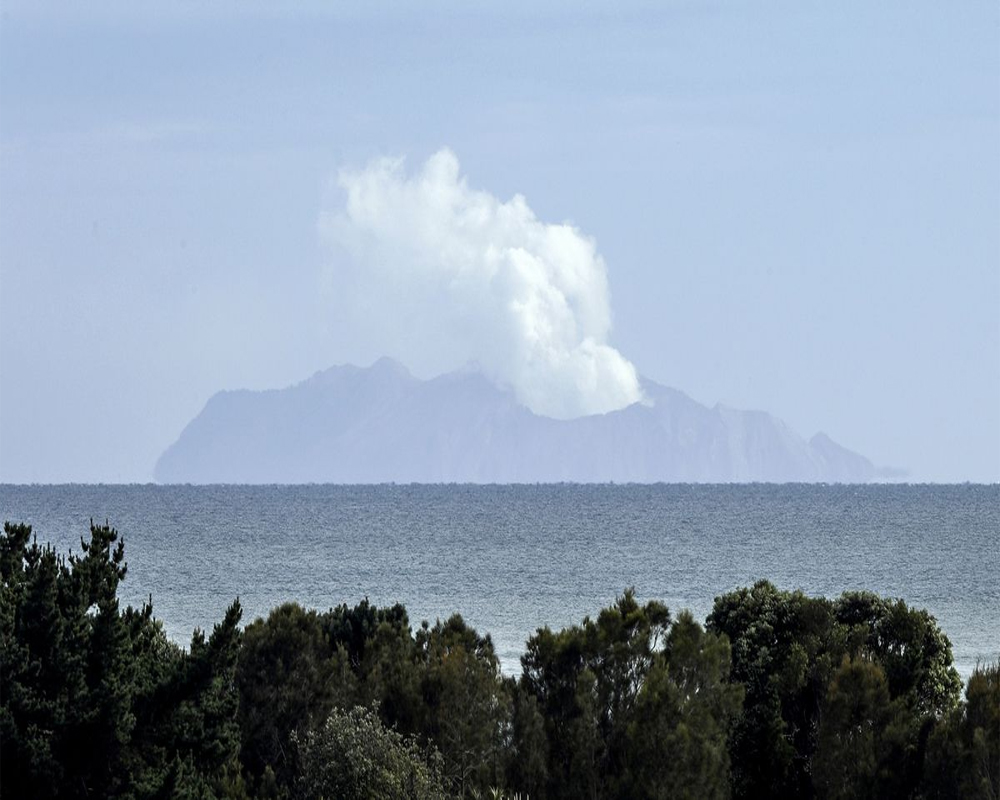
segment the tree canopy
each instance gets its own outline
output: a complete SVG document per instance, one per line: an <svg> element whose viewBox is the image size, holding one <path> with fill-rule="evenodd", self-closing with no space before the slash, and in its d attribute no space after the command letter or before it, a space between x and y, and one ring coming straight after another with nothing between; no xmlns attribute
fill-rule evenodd
<svg viewBox="0 0 1000 800"><path fill-rule="evenodd" d="M0 542L0 794L7 797L237 798L406 797L654 798L822 797L996 798L1000 793L1000 665L978 667L961 696L948 639L928 612L868 592L848 592L833 600L780 589L765 581L718 596L704 627L686 610L674 616L659 601L641 601L631 588L594 616L558 631L541 627L527 642L519 676L503 675L492 641L457 615L413 628L403 605L380 608L367 601L316 611L288 602L242 629L238 598L210 633L195 631L186 649L169 641L149 602L137 608L119 606L118 589L127 574L123 541L109 525L92 525L79 554L62 555L36 541L29 526L6 523Z"/></svg>

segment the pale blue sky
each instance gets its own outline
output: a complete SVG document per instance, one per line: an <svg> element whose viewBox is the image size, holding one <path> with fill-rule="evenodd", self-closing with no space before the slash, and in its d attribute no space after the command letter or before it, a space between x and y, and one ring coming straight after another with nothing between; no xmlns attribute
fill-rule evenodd
<svg viewBox="0 0 1000 800"><path fill-rule="evenodd" d="M807 437L820 430L879 464L904 467L919 481L1000 481L1000 5L972 3L682 3L630 6L505 4L494 10L465 10L466 3L341 6L280 4L281 13L237 3L102 6L5 2L0 20L0 481L140 481L150 479L154 460L215 390L283 386L337 362L368 363L381 353L332 325L318 217L341 201L335 171L383 155L404 155L415 167L444 145L455 151L471 184L504 199L521 192L542 221L571 221L595 240L607 264L614 316L611 342L644 374L706 402L769 410Z"/></svg>

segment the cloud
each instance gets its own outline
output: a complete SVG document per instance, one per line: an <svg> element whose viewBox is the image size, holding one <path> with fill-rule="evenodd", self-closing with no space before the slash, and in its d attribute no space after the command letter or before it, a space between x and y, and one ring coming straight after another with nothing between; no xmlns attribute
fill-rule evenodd
<svg viewBox="0 0 1000 800"><path fill-rule="evenodd" d="M419 373L434 374L474 361L492 380L513 390L519 401L540 415L567 418L616 410L643 399L636 370L608 341L612 320L605 264L592 240L571 225L540 222L520 194L505 202L484 191L469 189L455 155L445 148L430 157L417 174L407 175L402 159L378 159L359 170L342 170L338 183L346 193L346 205L321 215L320 231L339 253L330 274L336 325L344 337L357 338L405 363Z"/></svg>

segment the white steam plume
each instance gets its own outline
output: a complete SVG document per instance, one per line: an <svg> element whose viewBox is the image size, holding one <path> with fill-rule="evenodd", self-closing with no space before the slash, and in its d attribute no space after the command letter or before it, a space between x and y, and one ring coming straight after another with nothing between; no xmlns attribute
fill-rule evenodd
<svg viewBox="0 0 1000 800"><path fill-rule="evenodd" d="M511 388L519 401L537 413L561 419L616 410L643 399L635 367L607 342L611 315L605 266L592 240L570 225L539 222L520 194L505 203L487 192L469 189L454 154L445 148L431 156L417 175L407 176L401 159L378 159L360 171L342 170L338 182L347 194L346 208L321 216L321 232L349 256L339 260L331 277L341 325L420 372L440 372L473 361L492 379Z"/></svg>

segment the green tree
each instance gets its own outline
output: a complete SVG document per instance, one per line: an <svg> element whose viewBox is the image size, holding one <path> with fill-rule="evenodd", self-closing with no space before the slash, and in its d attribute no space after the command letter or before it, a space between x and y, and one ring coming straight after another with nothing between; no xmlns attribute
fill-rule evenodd
<svg viewBox="0 0 1000 800"><path fill-rule="evenodd" d="M473 791L484 791L501 783L504 770L505 748L510 716L510 702L491 639L479 636L459 615L454 615L445 622L421 628L416 637L416 647L423 670L421 690L426 716L422 732L437 745L442 754L447 784L457 797L466 797Z"/></svg>
<svg viewBox="0 0 1000 800"><path fill-rule="evenodd" d="M906 797L911 795L915 784L912 774L912 763L917 741L917 731L902 699L891 700L885 673L880 665L864 657L852 659L846 656L831 683L823 705L816 753L813 761L814 781L817 797L832 799Z"/></svg>
<svg viewBox="0 0 1000 800"><path fill-rule="evenodd" d="M112 527L91 525L90 541L81 539L83 555L61 559L52 548L28 543L31 532L27 526L5 525L3 550L4 652L0 673L4 687L4 748L15 757L4 760L3 787L14 794L30 785L35 796L113 794L126 788L124 763L135 722L131 707L134 687L127 630L118 609L117 588L126 571L123 544Z"/></svg>
<svg viewBox="0 0 1000 800"><path fill-rule="evenodd" d="M507 692L511 700L511 724L510 739L507 749L506 773L508 786L515 787L527 796L536 800L544 800L546 786L548 782L548 767L549 755L545 729L545 721L539 709L537 698L521 683L512 678L507 680Z"/></svg>
<svg viewBox="0 0 1000 800"><path fill-rule="evenodd" d="M239 764L240 742L240 729L237 717L239 700L236 684L236 665L240 647L241 633L238 626L242 615L242 609L238 600L228 608L222 621L214 626L212 633L208 638L200 631L194 632L189 652L183 660L170 686L164 726L173 753L193 767L197 775L204 776L205 791L214 793L220 786L218 779L228 769L233 770Z"/></svg>
<svg viewBox="0 0 1000 800"><path fill-rule="evenodd" d="M781 591L765 580L717 598L706 625L709 631L727 636L732 646L732 677L746 688L744 707L730 739L732 789L734 797L811 797L810 760L815 749L820 708L835 670L846 649L843 633L837 629L830 600L809 598L802 593Z"/></svg>
<svg viewBox="0 0 1000 800"><path fill-rule="evenodd" d="M414 740L385 727L374 710L359 706L348 711L334 710L320 727L303 733L296 731L291 740L297 748L300 768L296 784L297 793L304 799L375 800L382 798L411 798L415 800L431 800L445 797L440 774L440 758L433 753L425 754Z"/></svg>
<svg viewBox="0 0 1000 800"><path fill-rule="evenodd" d="M5 524L3 537L0 541L0 566L3 580L0 611L2 643L0 650L0 731L4 752L4 767L0 772L1 794L15 797L31 786L38 797L55 797L66 776L61 757L70 695L79 699L86 693L82 647L74 654L69 647L63 648L68 626L60 602L61 588L64 602L67 585L64 563L51 548L41 548L35 541L29 546L32 534L30 526Z"/></svg>
<svg viewBox="0 0 1000 800"><path fill-rule="evenodd" d="M615 796L627 785L628 727L643 682L663 641L671 619L666 607L654 601L641 606L630 588L611 607L601 611L595 621L585 617L582 626L573 626L556 633L544 627L529 639L522 661L522 683L525 691L534 697L544 720L549 755L547 796L552 798Z"/></svg>
<svg viewBox="0 0 1000 800"><path fill-rule="evenodd" d="M254 780L260 780L269 766L280 785L289 785L295 770L290 738L295 728L315 726L327 717L337 703L352 704L356 695L356 677L347 666L346 657L335 657L323 617L294 603L287 603L272 610L266 619L258 619L245 629L236 672L239 700L239 719L242 746L240 759Z"/></svg>
<svg viewBox="0 0 1000 800"><path fill-rule="evenodd" d="M921 789L921 796L943 800L958 800L963 797L972 800L995 800L1000 797L1000 661L984 666L977 665L967 684L964 703L940 720L930 737L927 748L925 776Z"/></svg>
<svg viewBox="0 0 1000 800"><path fill-rule="evenodd" d="M629 731L632 781L627 795L636 798L724 798L729 796L729 759L727 744L729 729L741 710L743 687L729 682L730 648L726 639L704 631L688 611L683 611L670 629L664 651L650 669L638 698L637 708Z"/></svg>
<svg viewBox="0 0 1000 800"><path fill-rule="evenodd" d="M732 643L733 678L746 686L744 710L730 740L733 794L738 797L783 796L811 797L815 790L812 778L823 708L844 658L873 662L885 679L887 703L901 714L878 744L894 743L895 774L902 781L893 791L912 793L922 769L924 742L937 717L955 706L960 684L953 666L950 644L928 612L909 608L903 601L886 599L867 592L848 592L835 602L780 590L762 580L753 586L718 597L707 621L709 630L726 634ZM844 676L843 685L859 687Z"/></svg>
<svg viewBox="0 0 1000 800"><path fill-rule="evenodd" d="M951 711L957 704L961 690L961 681L953 665L951 644L927 610L909 608L903 600L883 598L871 592L845 592L834 604L835 621L846 629L847 648L852 653L864 653L878 662L885 674L890 697L902 699L919 716L937 716Z"/></svg>
<svg viewBox="0 0 1000 800"><path fill-rule="evenodd" d="M356 677L358 685L355 703L378 705L384 723L407 733L419 732L423 723L423 703L420 692L420 671L416 646L405 608L399 604L384 608L373 607L366 598L351 609L344 604L324 614L324 625L330 636L331 644Z"/></svg>
<svg viewBox="0 0 1000 800"><path fill-rule="evenodd" d="M201 796L217 796L224 790L220 776L238 771L238 743L233 668L239 643L239 603L234 604L208 641L196 637L188 654L169 644L150 607L118 609L117 589L126 572L124 545L112 527L91 525L89 540L82 540L82 555L63 559L51 548L29 543L31 532L26 526L6 525L0 543L0 640L0 734L3 744L3 768L0 772L0 792L11 797L152 797L179 793L177 780L197 783Z"/></svg>

